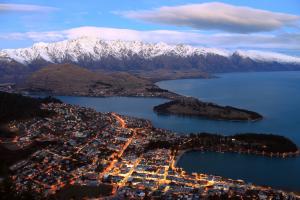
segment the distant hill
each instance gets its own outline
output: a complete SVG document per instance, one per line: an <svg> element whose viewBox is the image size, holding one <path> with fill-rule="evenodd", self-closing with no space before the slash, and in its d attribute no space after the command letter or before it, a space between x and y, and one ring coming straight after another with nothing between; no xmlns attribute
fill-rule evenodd
<svg viewBox="0 0 300 200"><path fill-rule="evenodd" d="M41 69L35 72L26 79L25 85L25 89L34 92L46 92L51 94L74 95L92 95L98 92L111 92L113 93L119 91L133 90L141 88L152 85L151 82L145 79L137 77L125 72L116 72L112 73L94 72L89 70L72 64L52 64Z"/></svg>
<svg viewBox="0 0 300 200"><path fill-rule="evenodd" d="M92 71L127 72L134 74L138 73L142 75L145 74L151 78L155 79L158 73L150 73L162 71L167 74L170 74L164 78L171 79L170 75L177 76L170 72L175 71L179 72L183 71L197 73L235 72L256 71L300 70L300 58L272 52L254 51L243 51L239 50L234 52L221 49L209 48L200 48L187 45L170 45L163 43L156 43L154 44L135 41L106 41L96 38L83 37L81 38L53 43L38 43L29 48L15 49L5 49L0 51L0 82L8 82L23 81L27 76L40 69L51 64L76 64Z"/></svg>

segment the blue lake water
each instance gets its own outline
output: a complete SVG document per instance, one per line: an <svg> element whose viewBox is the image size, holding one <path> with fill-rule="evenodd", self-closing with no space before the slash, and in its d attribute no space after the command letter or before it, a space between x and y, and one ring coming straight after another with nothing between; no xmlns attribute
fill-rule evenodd
<svg viewBox="0 0 300 200"><path fill-rule="evenodd" d="M273 133L287 136L300 146L300 72L261 72L259 73L242 73L218 74L220 78L212 79L189 79L165 81L157 83L160 87L182 94L200 98L201 100L214 102L223 105L229 105L248 109L259 112L265 117L262 121L256 122L234 122L210 120L199 118L172 116L159 116L154 113L152 109L155 106L168 100L157 98L141 98L119 97L102 98L80 97L58 97L63 101L69 103L93 108L102 112L108 112L112 111L127 115L139 117L151 120L156 127L164 128L176 131L182 133L199 132L203 131L227 134L246 132ZM300 191L300 158L274 159L247 155L210 153L204 154L197 152L192 152L184 155L181 159L178 164L190 172L202 172L221 175L230 178L241 179L258 184L265 185L296 191Z"/></svg>

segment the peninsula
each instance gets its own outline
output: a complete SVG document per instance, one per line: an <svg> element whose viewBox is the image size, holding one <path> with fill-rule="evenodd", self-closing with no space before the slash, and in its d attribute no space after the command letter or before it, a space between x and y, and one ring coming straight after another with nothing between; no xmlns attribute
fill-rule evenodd
<svg viewBox="0 0 300 200"><path fill-rule="evenodd" d="M183 97L154 107L154 111L160 114L172 114L186 116L195 116L221 120L249 121L255 121L260 120L264 117L258 113L242 109L235 108L230 106L221 106L211 103L203 102L195 98L191 97Z"/></svg>

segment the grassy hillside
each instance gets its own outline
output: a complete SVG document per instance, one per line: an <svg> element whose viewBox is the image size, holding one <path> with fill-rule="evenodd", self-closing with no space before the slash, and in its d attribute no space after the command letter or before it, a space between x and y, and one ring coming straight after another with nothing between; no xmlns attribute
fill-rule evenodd
<svg viewBox="0 0 300 200"><path fill-rule="evenodd" d="M41 69L33 74L28 78L26 82L25 87L33 91L40 91L51 92L55 94L74 95L85 95L99 91L112 90L122 90L140 88L152 83L149 81L129 74L125 72L106 73L104 72L94 72L76 65L68 64L60 64L56 65L50 65Z"/></svg>

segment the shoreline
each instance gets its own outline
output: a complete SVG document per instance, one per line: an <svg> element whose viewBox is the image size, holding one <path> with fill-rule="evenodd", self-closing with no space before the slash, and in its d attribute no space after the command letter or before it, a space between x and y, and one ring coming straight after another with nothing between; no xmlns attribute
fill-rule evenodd
<svg viewBox="0 0 300 200"><path fill-rule="evenodd" d="M179 161L184 154L190 151L191 150L186 149L188 150L180 150L177 154L174 159L175 160L174 165L175 169L176 168Z"/></svg>

